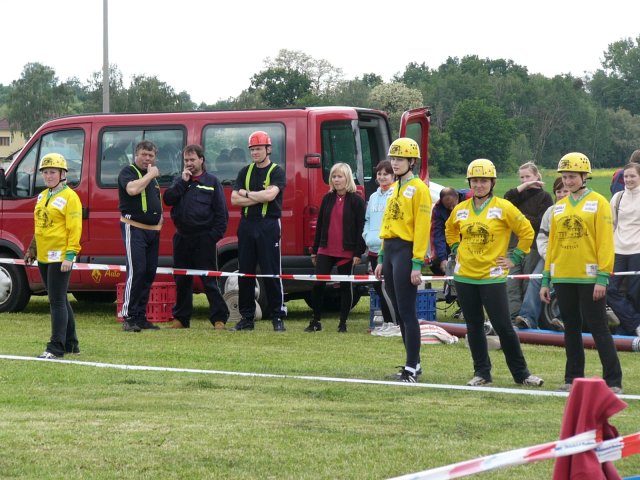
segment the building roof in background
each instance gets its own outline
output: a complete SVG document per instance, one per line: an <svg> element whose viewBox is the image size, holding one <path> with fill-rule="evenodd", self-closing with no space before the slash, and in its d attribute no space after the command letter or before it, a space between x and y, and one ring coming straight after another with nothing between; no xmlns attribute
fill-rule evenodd
<svg viewBox="0 0 640 480"><path fill-rule="evenodd" d="M8 120L5 118L0 118L0 129L4 130L8 130L10 128Z"/></svg>

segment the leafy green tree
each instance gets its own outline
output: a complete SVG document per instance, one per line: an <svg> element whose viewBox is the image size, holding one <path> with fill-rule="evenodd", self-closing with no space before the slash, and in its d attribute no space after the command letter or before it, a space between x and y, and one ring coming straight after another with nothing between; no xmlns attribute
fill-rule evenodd
<svg viewBox="0 0 640 480"><path fill-rule="evenodd" d="M173 88L164 82L160 81L156 76L141 76L134 76L127 92L127 110L133 112L149 112L193 110L195 106L186 92L180 92L180 94L176 94Z"/></svg>
<svg viewBox="0 0 640 480"><path fill-rule="evenodd" d="M373 88L369 96L369 102L371 107L386 111L389 117L392 132L398 132L399 128L401 116L404 111L422 106L424 102L420 90L412 89L400 83L383 83Z"/></svg>
<svg viewBox="0 0 640 480"><path fill-rule="evenodd" d="M309 79L310 83L309 88L312 95L320 97L329 93L334 89L343 78L343 74L342 69L335 67L331 63L324 59L316 59L301 51L281 49L275 59L268 57L264 60L265 70L279 69L283 69L287 72L296 72L300 75Z"/></svg>
<svg viewBox="0 0 640 480"><path fill-rule="evenodd" d="M69 113L73 98L72 90L68 85L59 82L52 68L38 63L27 63L24 68L20 78L12 83L8 101L8 118L10 125L20 131L28 138L40 125L49 119Z"/></svg>
<svg viewBox="0 0 640 480"><path fill-rule="evenodd" d="M620 40L609 45L607 50L604 54L603 69L596 71L591 80L589 86L595 101L602 106L615 109L624 108L635 115L640 113L640 35L634 40L630 38Z"/></svg>
<svg viewBox="0 0 640 480"><path fill-rule="evenodd" d="M291 107L297 105L303 98L307 98L311 93L312 80L309 77L297 70L290 70L286 68L278 67L273 68L269 68L253 76L249 93L255 91L259 91L260 95L268 107L275 108Z"/></svg>
<svg viewBox="0 0 640 480"><path fill-rule="evenodd" d="M109 110L112 112L126 112L127 108L128 98L127 91L124 86L122 74L117 65L112 64L109 68ZM103 80L102 71L95 71L84 87L85 91L86 99L84 103L84 112L101 112L103 101Z"/></svg>
<svg viewBox="0 0 640 480"><path fill-rule="evenodd" d="M467 163L476 158L487 158L493 161L499 171L509 172L515 168L509 162L509 149L513 132L513 127L500 108L489 105L483 100L463 100L457 107L447 126L447 131L458 146L463 162Z"/></svg>
<svg viewBox="0 0 640 480"><path fill-rule="evenodd" d="M436 128L430 129L429 148L429 171L430 177L438 176L443 177L452 177L465 171L466 165L461 156L458 146L447 132L441 132Z"/></svg>

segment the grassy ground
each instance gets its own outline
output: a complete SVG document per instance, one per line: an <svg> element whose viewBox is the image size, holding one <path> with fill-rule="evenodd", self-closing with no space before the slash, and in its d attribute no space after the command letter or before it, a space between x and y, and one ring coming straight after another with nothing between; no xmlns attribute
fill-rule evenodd
<svg viewBox="0 0 640 480"><path fill-rule="evenodd" d="M566 398L517 395L380 385L347 384L282 378L264 378L190 373L119 370L47 362L0 360L0 477L14 479L51 478L131 479L238 478L385 478L557 439ZM74 359L105 363L381 380L404 361L401 339L368 336L368 298L359 303L349 321L349 334L336 334L337 319L329 315L323 323L325 330L315 334L302 333L310 315L303 302L291 302L286 334L274 334L269 322L259 322L256 332L214 331L207 321L201 294L191 330L165 330L132 334L122 332L115 320L115 305L99 306L74 302L82 354ZM1 316L0 353L33 357L42 351L49 334L48 305L44 298L36 298L24 313ZM423 347L423 383L463 385L473 374L469 352L463 345ZM562 382L565 354L560 348L523 345L531 370L546 379L544 390L555 390ZM550 479L553 463L542 462L484 474L485 479ZM640 374L635 353L621 353L626 394L640 394ZM611 420L623 435L639 431L640 401L630 401L630 406ZM500 352L493 352L495 386L528 389L513 385ZM616 467L625 476L640 472L640 455L616 462ZM588 376L601 373L596 353L587 351Z"/></svg>

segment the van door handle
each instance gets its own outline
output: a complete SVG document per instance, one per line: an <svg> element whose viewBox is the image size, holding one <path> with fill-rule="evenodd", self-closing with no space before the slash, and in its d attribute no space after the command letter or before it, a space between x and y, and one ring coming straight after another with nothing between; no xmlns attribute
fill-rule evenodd
<svg viewBox="0 0 640 480"><path fill-rule="evenodd" d="M89 218L89 208L87 207L83 207L82 210L82 219L84 220Z"/></svg>

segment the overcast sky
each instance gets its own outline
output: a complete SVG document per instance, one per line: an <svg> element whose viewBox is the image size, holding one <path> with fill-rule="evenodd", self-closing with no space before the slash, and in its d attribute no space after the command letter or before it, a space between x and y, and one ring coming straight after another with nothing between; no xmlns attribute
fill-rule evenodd
<svg viewBox="0 0 640 480"><path fill-rule="evenodd" d="M636 39L640 34L640 3L636 0L609 0L603 3L569 0L504 1L500 0L410 0L398 1L328 0L314 1L194 0L109 0L109 61L120 68L127 86L133 74L155 75L178 91L186 90L196 103L210 103L236 95L249 86L251 76L261 70L265 57L275 57L280 49L300 50L316 59L326 59L336 67L342 68L347 79L374 72L387 81L412 61L436 68L448 58L475 54L482 58L509 59L528 68L530 73L541 73L547 76L569 72L577 76L600 69L603 55L609 44L624 38ZM60 81L76 76L83 82L102 67L102 18L103 0L20 0L2 3L2 56L0 62L0 84L7 85L19 78L26 62L38 62L53 67Z"/></svg>

